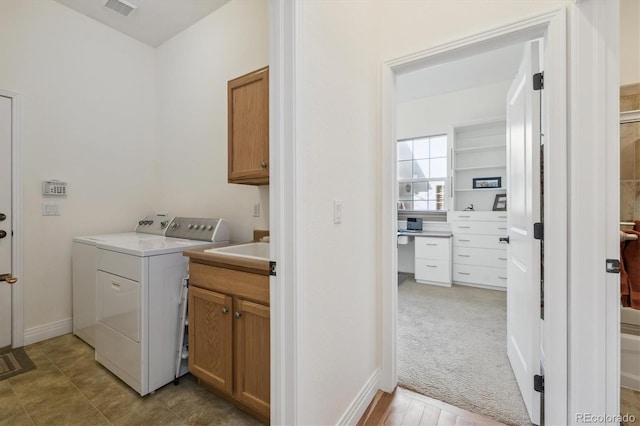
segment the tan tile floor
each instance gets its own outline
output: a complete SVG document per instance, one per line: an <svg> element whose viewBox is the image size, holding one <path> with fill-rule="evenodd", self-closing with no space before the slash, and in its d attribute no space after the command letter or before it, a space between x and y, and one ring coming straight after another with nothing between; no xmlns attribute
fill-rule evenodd
<svg viewBox="0 0 640 426"><path fill-rule="evenodd" d="M237 409L231 404L198 385L195 379L189 375L182 377L178 386L168 384L152 394L142 397L95 361L93 349L75 336L69 334L31 345L25 348L37 369L0 381L0 425L137 425L260 425L259 421Z"/></svg>

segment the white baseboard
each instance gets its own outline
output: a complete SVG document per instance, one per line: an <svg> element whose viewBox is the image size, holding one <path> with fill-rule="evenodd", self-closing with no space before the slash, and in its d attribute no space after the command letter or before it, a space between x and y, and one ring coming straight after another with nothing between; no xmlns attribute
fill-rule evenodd
<svg viewBox="0 0 640 426"><path fill-rule="evenodd" d="M358 393L341 418L337 423L339 425L355 425L360 419L373 399L379 387L380 375L380 370L376 369Z"/></svg>
<svg viewBox="0 0 640 426"><path fill-rule="evenodd" d="M34 327L24 330L24 344L25 346L45 340L67 334L72 332L72 318L69 318Z"/></svg>

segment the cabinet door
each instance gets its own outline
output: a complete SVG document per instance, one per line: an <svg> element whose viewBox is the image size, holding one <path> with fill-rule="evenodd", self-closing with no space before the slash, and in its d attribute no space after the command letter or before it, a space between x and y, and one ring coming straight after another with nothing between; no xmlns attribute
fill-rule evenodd
<svg viewBox="0 0 640 426"><path fill-rule="evenodd" d="M236 348L236 397L247 405L266 417L270 415L270 310L267 306L240 299L236 299Z"/></svg>
<svg viewBox="0 0 640 426"><path fill-rule="evenodd" d="M231 312L233 299L229 296L191 286L189 290L189 371L197 377L214 387L231 395L233 389L232 384L232 317Z"/></svg>
<svg viewBox="0 0 640 426"><path fill-rule="evenodd" d="M233 183L268 184L269 170L268 166L269 162L269 99L268 68L263 68L228 82L228 181Z"/></svg>

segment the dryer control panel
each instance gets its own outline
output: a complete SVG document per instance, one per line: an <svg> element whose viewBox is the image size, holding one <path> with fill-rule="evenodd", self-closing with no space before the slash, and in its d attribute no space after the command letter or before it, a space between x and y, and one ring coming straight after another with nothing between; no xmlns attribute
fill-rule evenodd
<svg viewBox="0 0 640 426"><path fill-rule="evenodd" d="M135 228L135 232L142 233L160 235L165 235L170 225L174 218L167 215L150 215L138 220Z"/></svg>

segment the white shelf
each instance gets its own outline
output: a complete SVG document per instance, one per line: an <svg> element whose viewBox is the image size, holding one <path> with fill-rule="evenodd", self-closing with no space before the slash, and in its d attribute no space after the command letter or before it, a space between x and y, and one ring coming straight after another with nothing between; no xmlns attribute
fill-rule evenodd
<svg viewBox="0 0 640 426"><path fill-rule="evenodd" d="M500 177L503 184L506 184L507 175L506 152L506 120L501 117L452 126L451 132L452 140L452 162L451 167L453 190L450 195L452 207L457 210L462 210L472 203L476 209L491 211L496 195L506 193L506 185L499 188L472 188L472 179L484 176ZM456 188L454 182L461 186Z"/></svg>
<svg viewBox="0 0 640 426"><path fill-rule="evenodd" d="M472 170L491 169L502 168L506 168L506 164L500 164L502 165L497 165L477 166L471 167L455 168L454 171L465 171Z"/></svg>
<svg viewBox="0 0 640 426"><path fill-rule="evenodd" d="M498 150L502 150L506 149L506 145L502 144L503 145L497 145L483 146L467 148L461 148L455 149L456 154L471 153L486 151Z"/></svg>
<svg viewBox="0 0 640 426"><path fill-rule="evenodd" d="M455 189L456 192L464 192L483 191L506 191L506 188L502 187L498 188L478 188L472 189L474 188L464 189Z"/></svg>

